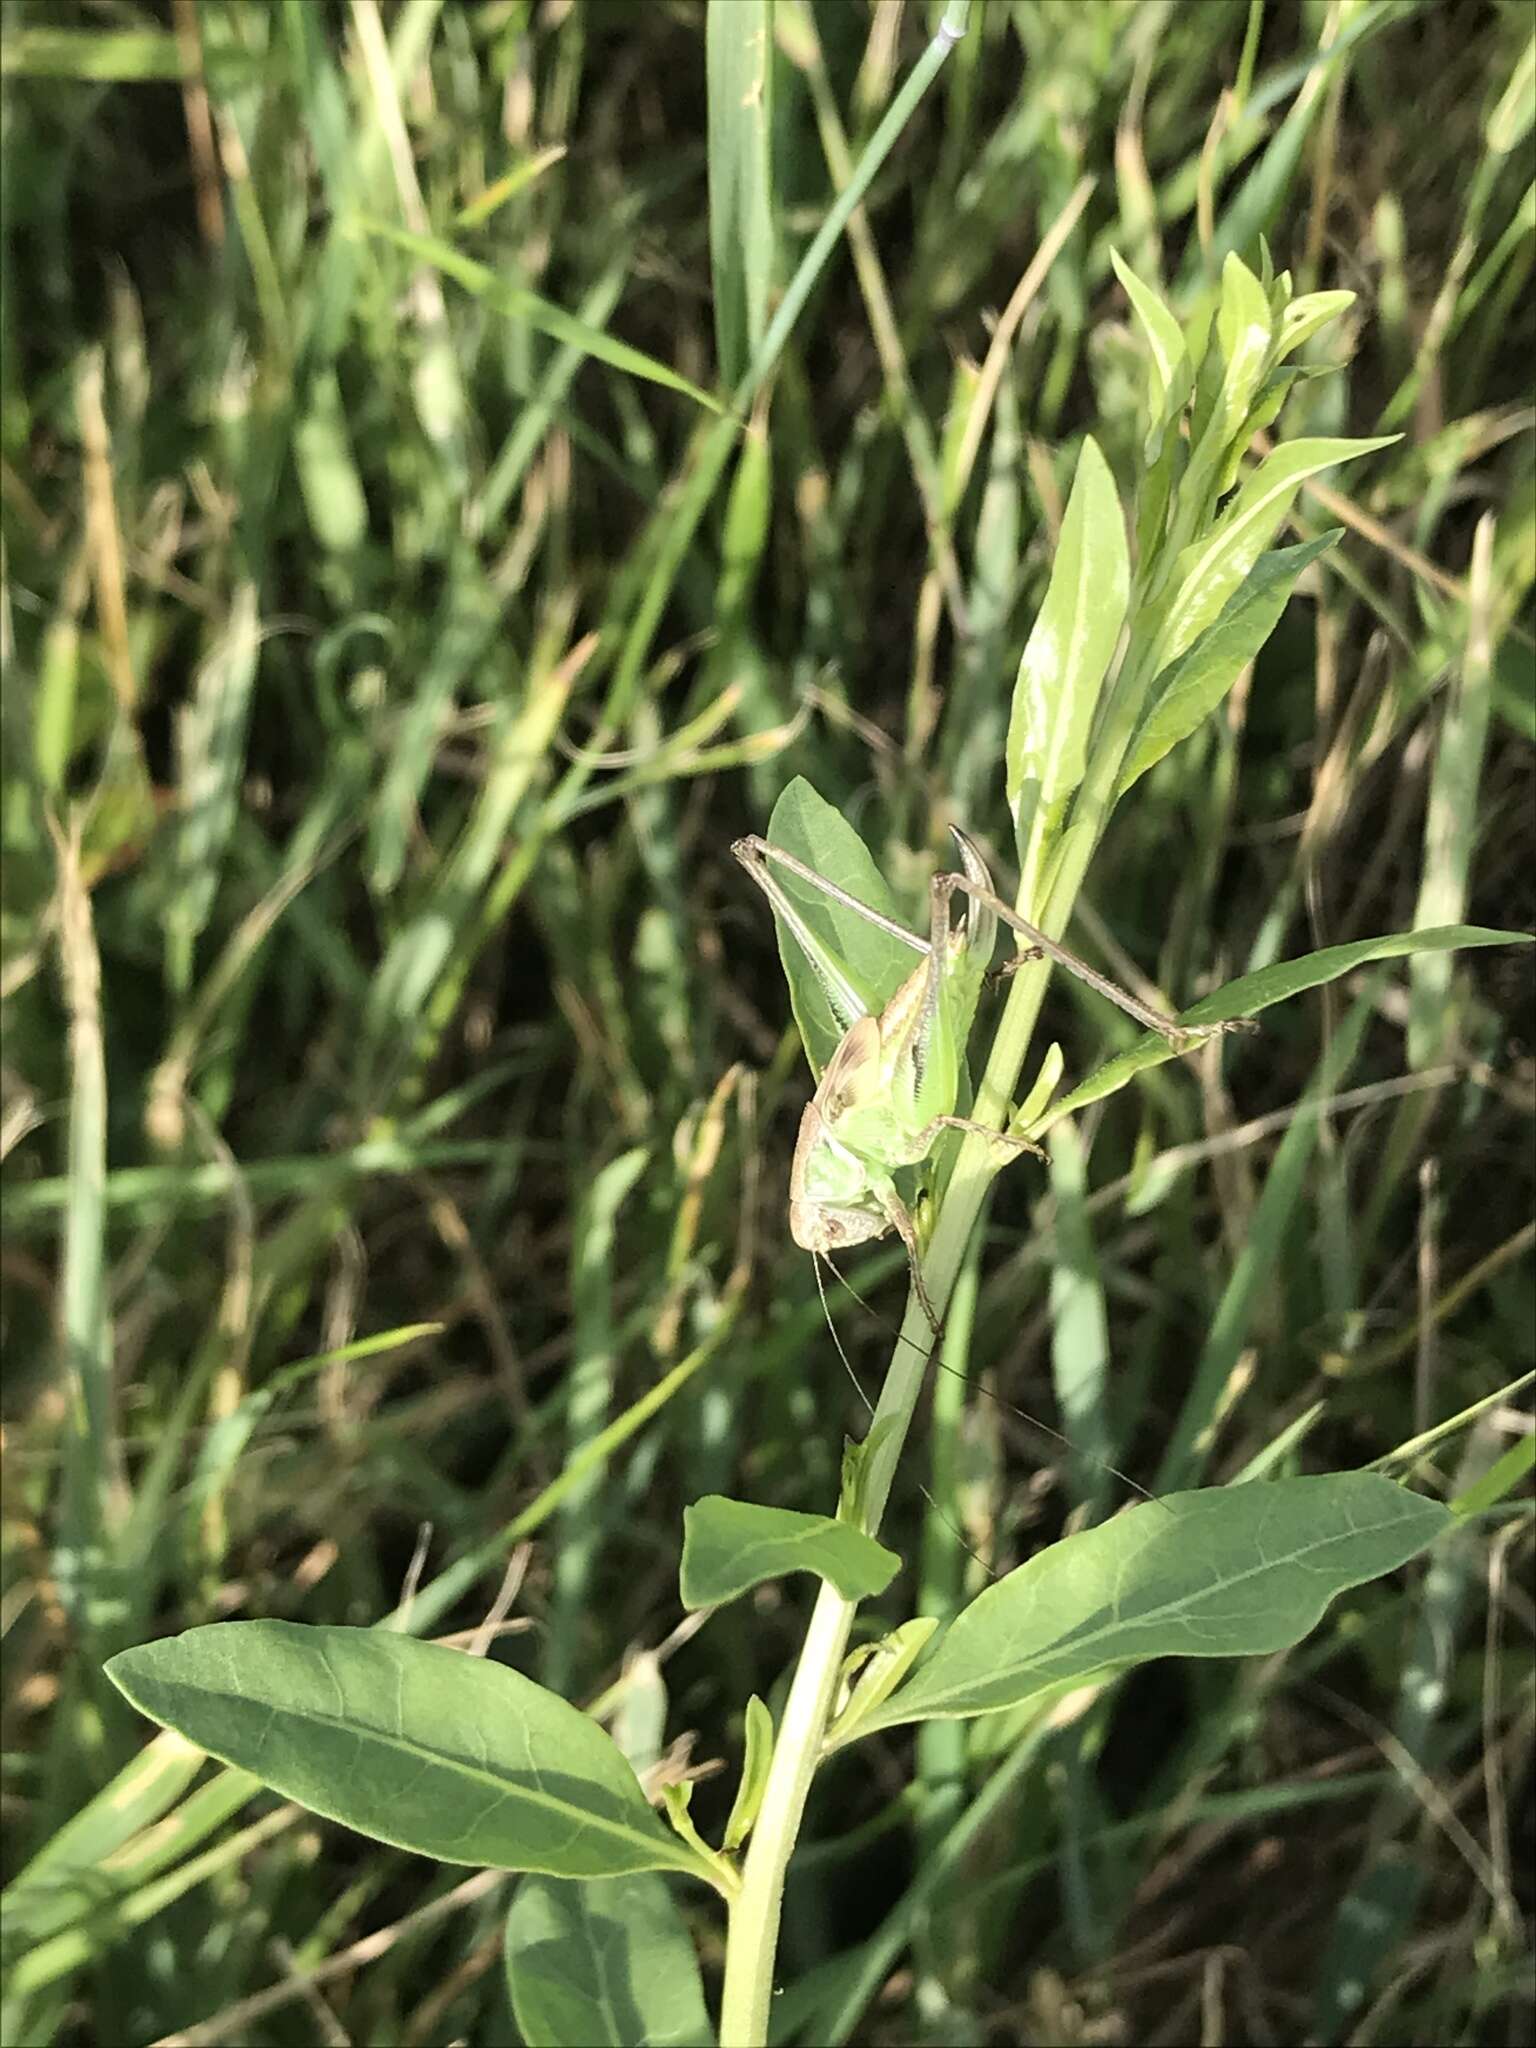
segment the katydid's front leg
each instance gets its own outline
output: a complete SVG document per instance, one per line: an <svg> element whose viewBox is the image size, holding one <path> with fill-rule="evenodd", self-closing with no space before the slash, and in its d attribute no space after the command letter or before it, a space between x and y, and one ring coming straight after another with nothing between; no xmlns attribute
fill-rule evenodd
<svg viewBox="0 0 1536 2048"><path fill-rule="evenodd" d="M927 1289L922 1269L920 1248L914 1219L896 1192L893 1183L877 1191L877 1197L890 1223L901 1239L907 1255L912 1288L936 1339L942 1334L942 1324Z"/></svg>

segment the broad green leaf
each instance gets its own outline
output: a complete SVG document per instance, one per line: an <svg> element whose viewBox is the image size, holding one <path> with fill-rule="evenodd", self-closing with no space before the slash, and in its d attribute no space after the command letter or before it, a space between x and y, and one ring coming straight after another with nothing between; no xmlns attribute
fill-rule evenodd
<svg viewBox="0 0 1536 2048"><path fill-rule="evenodd" d="M1162 632L1161 660L1164 664L1180 656L1214 620L1246 577L1290 510L1303 481L1323 470L1386 446L1397 436L1360 439L1312 438L1286 443L1263 461L1210 532L1184 550L1176 570L1175 594Z"/></svg>
<svg viewBox="0 0 1536 2048"><path fill-rule="evenodd" d="M1274 964L1224 986L1179 1015L1178 1022L1192 1029L1256 1015L1271 1006L1375 961L1419 953L1531 942L1531 935L1512 931L1457 925L1353 941ZM1149 1032L1052 1106L1045 1123L1029 1134L1035 1136L1057 1119L1117 1091L1138 1074L1179 1055L1158 1034Z"/></svg>
<svg viewBox="0 0 1536 2048"><path fill-rule="evenodd" d="M707 137L710 239L717 349L722 384L733 389L742 378L765 333L773 263L772 128L773 0L709 0L706 16Z"/></svg>
<svg viewBox="0 0 1536 2048"><path fill-rule="evenodd" d="M514 2017L526 2048L704 2048L713 2041L694 1947L667 1884L656 1875L639 1873L615 1878L582 1881L530 1876L520 1883L505 1923L504 1960Z"/></svg>
<svg viewBox="0 0 1536 2048"><path fill-rule="evenodd" d="M724 413L722 403L651 355L630 346L585 323L539 294L499 276L486 266L460 254L450 243L359 215L357 226L389 241L453 279L498 314L527 325L635 377L681 393L715 414Z"/></svg>
<svg viewBox="0 0 1536 2048"><path fill-rule="evenodd" d="M899 921L893 899L864 843L838 810L824 800L804 778L797 777L781 792L772 813L766 837L881 916ZM773 874L813 938L875 1015L917 965L921 955L866 920L782 869ZM845 1032L801 943L776 914L780 954L789 986L794 1014L814 1074L818 1077Z"/></svg>
<svg viewBox="0 0 1536 2048"><path fill-rule="evenodd" d="M1261 283L1235 253L1227 254L1223 267L1221 297L1217 315L1217 330L1224 366L1219 434L1223 443L1235 431L1249 409L1270 353L1271 331L1268 297Z"/></svg>
<svg viewBox="0 0 1536 2048"><path fill-rule="evenodd" d="M1454 1519L1446 1508L1373 1473L1357 1471L1171 1494L1050 1546L981 1594L953 1623L911 1681L861 1726L860 1733L930 1718L958 1718L1016 1707L1041 1694L1161 1656L1242 1656L1284 1649L1306 1635L1338 1593L1396 1568L1430 1544Z"/></svg>
<svg viewBox="0 0 1536 2048"><path fill-rule="evenodd" d="M711 1494L686 1508L680 1596L690 1611L727 1602L758 1584L793 1572L810 1571L831 1583L844 1598L856 1601L882 1592L899 1568L901 1560L862 1532L832 1518L742 1502Z"/></svg>
<svg viewBox="0 0 1536 2048"><path fill-rule="evenodd" d="M1182 403L1183 389L1189 380L1183 330L1159 293L1145 283L1112 248L1111 262L1146 339L1149 352L1149 406L1154 432L1166 421L1171 410L1170 392L1177 394L1176 401Z"/></svg>
<svg viewBox="0 0 1536 2048"><path fill-rule="evenodd" d="M608 1876L649 1869L673 1869L708 1878L699 1860L652 1812L629 1765L607 1735L578 1709L503 1665L385 1631L260 1621L208 1625L118 1654L106 1667L109 1677L140 1711L311 1809L388 1843L448 1862L576 1876Z"/></svg>
<svg viewBox="0 0 1536 2048"><path fill-rule="evenodd" d="M1071 794L1083 777L1088 734L1102 683L1117 645L1128 601L1129 563L1125 528L1112 476L1092 437L1084 442L1063 523L1048 590L1024 650L1015 687L1006 748L1007 794L1021 832L1037 804L1052 807Z"/></svg>
<svg viewBox="0 0 1536 2048"><path fill-rule="evenodd" d="M771 1711L755 1693L749 1698L744 1719L744 1755L738 1787L722 1838L722 1849L729 1854L740 1848L750 1833L762 1804L774 1745L775 1733Z"/></svg>
<svg viewBox="0 0 1536 2048"><path fill-rule="evenodd" d="M1217 619L1188 650L1154 681L1146 714L1129 748L1116 793L1122 796L1136 780L1197 727L1215 709L1270 636L1302 571L1337 541L1343 529L1335 528L1304 544L1263 555Z"/></svg>

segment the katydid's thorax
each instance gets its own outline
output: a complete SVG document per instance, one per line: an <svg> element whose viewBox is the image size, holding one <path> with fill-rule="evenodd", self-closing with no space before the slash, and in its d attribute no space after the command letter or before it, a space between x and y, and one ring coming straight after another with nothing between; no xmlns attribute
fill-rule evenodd
<svg viewBox="0 0 1536 2048"><path fill-rule="evenodd" d="M976 993L962 984L969 979L963 937L953 936L940 968L926 960L892 995L877 1020L877 1051L852 1074L844 1077L824 1111L839 1140L851 1150L887 1165L914 1163L926 1147L913 1152L910 1142L940 1113L952 1109L959 1084L962 1049L968 1034Z"/></svg>

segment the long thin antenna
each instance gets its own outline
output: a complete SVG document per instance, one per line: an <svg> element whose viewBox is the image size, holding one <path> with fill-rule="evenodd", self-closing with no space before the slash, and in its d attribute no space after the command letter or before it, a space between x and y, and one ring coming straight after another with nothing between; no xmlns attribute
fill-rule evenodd
<svg viewBox="0 0 1536 2048"><path fill-rule="evenodd" d="M1105 1460L1083 1450L1067 1436L945 1361L938 1353L938 1344L925 1354L941 1370L947 1372L1028 1424L1058 1442L1074 1456L1085 1458L1150 1503L1163 1504L1157 1497L1129 1475ZM818 1288L821 1295L823 1308L840 1354L852 1377L852 1370L827 1310L826 1298L819 1267L823 1257L843 1289L897 1342L921 1352L925 1349L908 1339L864 1299L829 1258L818 1254Z"/></svg>
<svg viewBox="0 0 1536 2048"><path fill-rule="evenodd" d="M842 1281L842 1276L826 1255L813 1252L812 1259L824 1319L844 1368L857 1394L872 1417L875 1411L847 1356L829 1309L822 1273L823 1259L831 1268L835 1277Z"/></svg>
<svg viewBox="0 0 1536 2048"><path fill-rule="evenodd" d="M827 1254L812 1253L824 1318L846 1372L872 1418L875 1410L857 1377L848 1359L829 1309L821 1269L824 1261L836 1277L846 1288L847 1283ZM999 1575L966 1541L964 1533L945 1513L925 1486L918 1482L919 1490L929 1505L970 1557L993 1579Z"/></svg>

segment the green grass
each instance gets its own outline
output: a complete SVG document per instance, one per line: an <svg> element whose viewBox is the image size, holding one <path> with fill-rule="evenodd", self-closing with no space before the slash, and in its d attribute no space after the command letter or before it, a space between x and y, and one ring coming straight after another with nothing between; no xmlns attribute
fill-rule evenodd
<svg viewBox="0 0 1536 2048"><path fill-rule="evenodd" d="M1041 599L1084 432L1130 477L1146 366L1110 249L1186 304L1230 247L1358 299L1300 355L1338 370L1293 395L1286 435L1404 437L1304 490L1286 542L1345 527L1216 721L1151 768L1106 834L1068 936L1103 969L1178 1004L1283 958L1422 924L1536 924L1536 444L1529 405L1533 57L1525 4L989 1L924 95L925 7L779 4L768 71L707 39L702 5L6 3L0 21L0 408L5 1456L5 1877L30 1879L7 1921L6 2042L145 2042L204 2023L232 2042L509 2040L499 1933L512 1882L446 1873L323 1824L157 1740L99 1676L115 1649L229 1616L490 1634L509 1663L598 1711L641 1771L700 1772L691 1817L719 1839L754 1691L778 1709L811 1599L795 1578L696 1624L677 1596L682 1507L710 1491L826 1514L860 1416L782 1210L805 1073L767 923L728 852L803 772L860 827L914 920L949 817L1006 849L998 786L1013 675ZM778 2017L806 2041L1519 2040L1530 2027L1530 1485L1516 1407L1498 1401L1414 1452L1419 1485L1488 1506L1424 1568L1351 1594L1298 1651L1249 1664L1156 1666L1051 1730L1004 1715L875 1739L819 1775L785 1909ZM1221 1060L1154 1067L998 1182L960 1279L948 1355L999 1400L940 1379L881 1532L910 1566L877 1609L887 1625L972 1594L993 1570L1138 1484L1373 1463L1526 1371L1536 1320L1530 955L1493 951L1389 961L1274 1009ZM872 1394L900 1311L900 1256L878 1247L829 1307ZM1041 1021L1073 1087L1135 1034L1059 975ZM61 1874L112 1857L109 1883L83 1897ZM694 1923L712 1993L722 1956L703 1911Z"/></svg>

